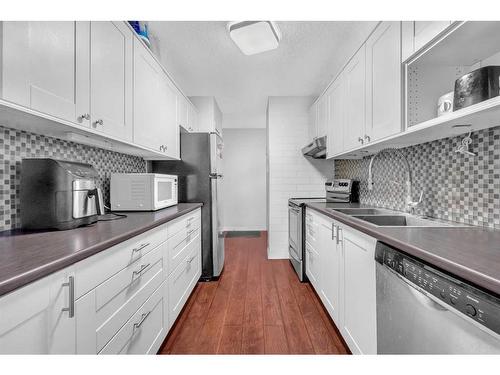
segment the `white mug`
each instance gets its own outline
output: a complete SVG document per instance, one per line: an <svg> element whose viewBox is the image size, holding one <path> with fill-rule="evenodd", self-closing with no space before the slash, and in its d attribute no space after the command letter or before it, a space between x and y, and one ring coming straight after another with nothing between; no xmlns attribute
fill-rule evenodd
<svg viewBox="0 0 500 375"><path fill-rule="evenodd" d="M450 92L438 98L437 115L437 116L441 116L445 114L449 113L453 111L453 104L454 92Z"/></svg>

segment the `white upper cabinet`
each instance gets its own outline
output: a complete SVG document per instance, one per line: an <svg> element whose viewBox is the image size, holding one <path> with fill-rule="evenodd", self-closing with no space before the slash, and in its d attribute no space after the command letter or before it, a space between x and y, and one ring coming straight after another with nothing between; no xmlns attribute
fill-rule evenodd
<svg viewBox="0 0 500 375"><path fill-rule="evenodd" d="M366 42L366 130L363 138L365 143L383 138L401 131L401 22L382 22L376 29Z"/></svg>
<svg viewBox="0 0 500 375"><path fill-rule="evenodd" d="M195 97L190 97L190 101L194 104L198 111L198 132L215 132L222 136L223 115L214 97L208 96L193 96Z"/></svg>
<svg viewBox="0 0 500 375"><path fill-rule="evenodd" d="M122 22L99 21L90 23L90 114L92 127L97 131L125 140L132 140L132 109L133 35L131 30Z"/></svg>
<svg viewBox="0 0 500 375"><path fill-rule="evenodd" d="M88 98L77 96L78 73L84 80L87 76L84 70L89 67L84 58L88 55L84 47L80 49L77 45L78 41L85 37L85 22L26 22L3 22L2 29L3 34L2 59L2 99L24 106L67 121L77 122L79 116L88 113L88 106L79 114L77 100L81 99L88 104ZM84 67L77 64L83 60ZM83 123L88 125L88 120Z"/></svg>
<svg viewBox="0 0 500 375"><path fill-rule="evenodd" d="M73 267L70 267L61 271L30 284L5 296L0 299L0 353L5 354L76 354L76 326L74 313L67 309L74 308L73 294L69 290L75 286L70 283L70 277L74 279Z"/></svg>
<svg viewBox="0 0 500 375"><path fill-rule="evenodd" d="M415 52L421 48L452 24L452 21L402 21L402 54L401 61L405 61Z"/></svg>
<svg viewBox="0 0 500 375"><path fill-rule="evenodd" d="M133 138L134 142L144 146L164 153L169 156L177 158L177 149L176 144L177 140L176 109L176 91L172 86L169 79L163 71L161 67L142 43L138 40L134 40L134 133Z"/></svg>
<svg viewBox="0 0 500 375"><path fill-rule="evenodd" d="M188 131L192 132L196 132L199 130L198 123L198 110L190 103L189 102L188 109L188 117L187 121L188 125Z"/></svg>
<svg viewBox="0 0 500 375"><path fill-rule="evenodd" d="M327 94L328 104L329 109L327 127L327 158L343 151L344 149L344 132L345 110L345 81L344 76L342 73L332 84Z"/></svg>
<svg viewBox="0 0 500 375"><path fill-rule="evenodd" d="M326 94L319 99L317 108L318 112L317 117L316 134L315 137L319 138L325 136L327 133L327 127L329 107L328 100Z"/></svg>
<svg viewBox="0 0 500 375"><path fill-rule="evenodd" d="M345 106L346 114L345 112L344 132L343 137L345 150L349 150L360 146L364 143L365 127L365 115L366 107L365 102L366 98L365 89L366 78L365 59L365 45L363 45L348 63L344 70L344 74L346 87Z"/></svg>
<svg viewBox="0 0 500 375"><path fill-rule="evenodd" d="M177 90L173 83L166 76L162 81L162 96L164 105L166 109L164 113L165 122L162 124L161 129L162 139L165 139L165 147L164 151L167 156L177 159L180 159L180 129L176 122L176 110L175 112L177 96Z"/></svg>
<svg viewBox="0 0 500 375"><path fill-rule="evenodd" d="M317 114L318 116L317 109L317 103L315 103L310 107L309 111L308 126L308 141L312 141L316 136L317 132Z"/></svg>
<svg viewBox="0 0 500 375"><path fill-rule="evenodd" d="M188 129L188 109L189 105L187 100L179 91L177 94L177 125L180 126L185 127L183 128Z"/></svg>

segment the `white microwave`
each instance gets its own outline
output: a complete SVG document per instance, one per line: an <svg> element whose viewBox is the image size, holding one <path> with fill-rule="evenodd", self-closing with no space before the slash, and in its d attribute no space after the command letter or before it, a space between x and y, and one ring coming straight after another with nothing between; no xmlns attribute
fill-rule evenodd
<svg viewBox="0 0 500 375"><path fill-rule="evenodd" d="M113 173L111 176L110 191L111 211L153 211L178 204L178 177L174 175L170 175L150 173Z"/></svg>

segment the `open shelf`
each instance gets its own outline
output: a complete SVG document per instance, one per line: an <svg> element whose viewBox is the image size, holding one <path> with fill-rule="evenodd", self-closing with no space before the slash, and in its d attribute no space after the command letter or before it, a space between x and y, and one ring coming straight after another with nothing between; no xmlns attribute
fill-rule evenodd
<svg viewBox="0 0 500 375"><path fill-rule="evenodd" d="M437 101L443 95L454 91L455 80L468 73L481 67L491 65L500 65L500 22L468 21L470 22L457 22L443 35L419 52L405 63L405 124L408 129L432 121L442 122L437 117Z"/></svg>
<svg viewBox="0 0 500 375"><path fill-rule="evenodd" d="M80 126L71 122L64 120L0 99L0 118L2 119L1 126L18 130L40 134L60 139L84 144L117 152L141 157L148 160L172 160L163 154L154 150L126 141L102 134L88 127Z"/></svg>
<svg viewBox="0 0 500 375"><path fill-rule="evenodd" d="M347 151L334 156L337 159L358 159L370 155L387 148L401 148L463 134L493 127L500 126L500 97L496 97L485 101L436 118L431 119L411 127L404 132L373 142L353 150Z"/></svg>

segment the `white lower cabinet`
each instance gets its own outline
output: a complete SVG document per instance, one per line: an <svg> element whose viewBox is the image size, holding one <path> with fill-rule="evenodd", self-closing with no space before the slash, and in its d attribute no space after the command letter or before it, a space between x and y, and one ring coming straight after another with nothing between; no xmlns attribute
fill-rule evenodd
<svg viewBox="0 0 500 375"><path fill-rule="evenodd" d="M137 236L4 296L0 297L0 354L153 354L157 352L179 314L201 275L201 210L197 209L168 223Z"/></svg>
<svg viewBox="0 0 500 375"><path fill-rule="evenodd" d="M0 298L0 354L74 354L76 350L76 318L72 311L74 307L74 302L71 298L74 287L74 269L70 267L65 269L8 294Z"/></svg>
<svg viewBox="0 0 500 375"><path fill-rule="evenodd" d="M318 229L317 242L312 263L308 263L308 254L306 250L306 273L328 312L340 331L353 354L376 354L376 291L374 254L376 243L375 239L319 213L307 209L307 214Z"/></svg>
<svg viewBox="0 0 500 375"><path fill-rule="evenodd" d="M339 296L340 270L341 250L337 242L337 226L333 221L324 219L320 225L320 257L321 289L319 293L321 300L334 321L337 321L339 317Z"/></svg>
<svg viewBox="0 0 500 375"><path fill-rule="evenodd" d="M345 340L354 354L376 354L377 350L376 321L376 287L374 254L376 243L375 239L345 225L339 225L339 235L342 246L341 265L341 295L342 306L341 331Z"/></svg>

